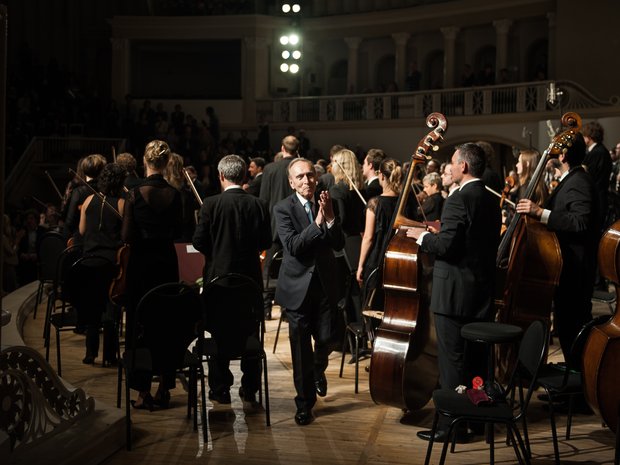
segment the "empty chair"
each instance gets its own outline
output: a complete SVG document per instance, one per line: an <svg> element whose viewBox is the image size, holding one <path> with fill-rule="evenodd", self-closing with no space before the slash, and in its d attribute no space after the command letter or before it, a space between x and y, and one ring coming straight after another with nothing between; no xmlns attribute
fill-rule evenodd
<svg viewBox="0 0 620 465"><path fill-rule="evenodd" d="M542 387L547 395L548 407L556 465L560 465L559 451L554 408L554 402L568 398L569 404L565 439L570 439L574 402L576 397L583 394L583 388L581 366L575 366L577 360L581 360L581 355L591 329L596 325L602 324L609 320L610 315L602 315L590 321L581 329L571 347L571 354L566 359L567 363L563 365L548 363L542 366L536 381L538 386Z"/></svg>
<svg viewBox="0 0 620 465"><path fill-rule="evenodd" d="M59 233L51 230L43 235L38 245L38 274L39 284L37 290L33 315L33 319L36 319L38 306L42 301L43 293L46 285L52 285L56 274L56 267L58 258L66 247L66 239Z"/></svg>

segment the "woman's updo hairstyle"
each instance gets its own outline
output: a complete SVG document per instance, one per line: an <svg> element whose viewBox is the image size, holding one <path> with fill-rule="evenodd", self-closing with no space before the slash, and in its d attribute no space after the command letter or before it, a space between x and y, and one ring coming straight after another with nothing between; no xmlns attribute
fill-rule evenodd
<svg viewBox="0 0 620 465"><path fill-rule="evenodd" d="M144 161L150 166L155 169L162 170L167 166L170 156L170 148L166 142L159 140L153 140L146 145L144 156Z"/></svg>
<svg viewBox="0 0 620 465"><path fill-rule="evenodd" d="M379 172L386 178L388 186L392 191L398 194L400 192L403 180L403 171L401 166L399 162L393 159L386 159L380 164Z"/></svg>

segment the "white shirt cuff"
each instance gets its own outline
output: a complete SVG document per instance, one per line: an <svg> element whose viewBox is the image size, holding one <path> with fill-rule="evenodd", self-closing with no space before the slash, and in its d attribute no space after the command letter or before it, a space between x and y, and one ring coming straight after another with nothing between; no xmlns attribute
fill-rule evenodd
<svg viewBox="0 0 620 465"><path fill-rule="evenodd" d="M422 232L416 242L419 246L422 246L423 239L425 235L429 234L429 232L427 231L423 231L425 232Z"/></svg>
<svg viewBox="0 0 620 465"><path fill-rule="evenodd" d="M548 222L551 211L546 209L543 209L543 211L541 215L541 220L540 218L541 223L545 224L549 223Z"/></svg>

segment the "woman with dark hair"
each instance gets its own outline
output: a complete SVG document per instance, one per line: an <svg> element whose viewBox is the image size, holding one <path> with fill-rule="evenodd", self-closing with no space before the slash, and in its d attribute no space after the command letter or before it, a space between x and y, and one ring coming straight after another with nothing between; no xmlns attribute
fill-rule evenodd
<svg viewBox="0 0 620 465"><path fill-rule="evenodd" d="M68 239L73 237L75 244L81 243L81 237L79 233L80 209L86 198L91 195L96 186L98 177L107 162L105 158L99 154L91 154L84 158L79 166L83 172L83 178L90 186L86 186L81 184L74 188L71 193L64 224L65 234Z"/></svg>
<svg viewBox="0 0 620 465"><path fill-rule="evenodd" d="M129 302L127 308L127 334L126 339L130 345L134 338L135 311L141 298L150 290L160 284L179 281L179 273L174 240L181 233L182 219L182 204L180 192L169 184L164 178L164 172L168 164L171 153L167 142L154 140L146 145L144 156L145 178L141 185L131 190L127 196L123 221L122 236L123 241L130 245L131 252L127 269L127 281ZM167 360L155 360L160 356L165 358L165 354L150 347L154 366L161 367L160 384L154 399L150 393L152 373L141 372L131 375L131 388L139 390L139 398L131 404L136 408L151 409L154 403L167 407L170 396L169 389L175 388L175 378L174 369L168 369Z"/></svg>
<svg viewBox="0 0 620 465"><path fill-rule="evenodd" d="M102 324L102 316L105 312L107 316L103 325L104 331L103 366L115 363L117 344L115 325L115 309L109 301L108 292L113 275L117 252L122 244L120 236L124 201L121 196L126 171L116 163L105 165L98 179L97 187L102 196L92 194L87 197L82 205L79 227L79 231L83 239L83 256L100 256L108 260L109 266L103 265L92 273L89 279L79 279L83 285L77 291L78 326L86 325L86 354L82 363L92 364L98 355L99 343L99 329ZM89 261L85 261L85 272L91 271L88 268Z"/></svg>
<svg viewBox="0 0 620 465"><path fill-rule="evenodd" d="M399 163L393 159L386 159L381 164L379 170L379 182L383 190L382 194L369 200L366 212L366 222L360 252L359 263L356 275L357 279L360 284L364 283L364 298L363 302L367 302L369 294L374 290L381 290L378 284L381 273L375 273L373 278L369 280L372 271L380 266L387 242L391 236L391 221L395 210L403 179L403 171ZM383 309L383 299L375 293L372 308Z"/></svg>

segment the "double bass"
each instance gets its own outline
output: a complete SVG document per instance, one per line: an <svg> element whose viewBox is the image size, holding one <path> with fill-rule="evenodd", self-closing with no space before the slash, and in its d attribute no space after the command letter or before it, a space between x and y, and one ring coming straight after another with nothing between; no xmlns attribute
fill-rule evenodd
<svg viewBox="0 0 620 465"><path fill-rule="evenodd" d="M607 322L592 328L584 347L582 359L583 365L582 369L585 397L587 402L593 410L599 414L612 431L618 433L618 427L620 404L620 371L617 364L620 359L620 303L616 300L616 308L614 316ZM616 293L620 292L620 221L616 221L606 232L600 240L598 254L598 263L601 276L614 284Z"/></svg>
<svg viewBox="0 0 620 465"><path fill-rule="evenodd" d="M430 305L433 257L420 251L415 239L406 237L407 228L426 225L407 218L405 214L408 200L412 190L413 173L417 164L425 163L430 157L426 154L431 150L436 150L447 129L447 120L442 113L431 113L426 120L427 126L433 128L419 143L417 149L411 157L411 164L403 190L399 196L392 227L394 234L385 252L383 266L383 285L385 296L384 317L376 333L370 367L369 383L371 396L374 402L409 410L421 409L430 399L439 379L435 330Z"/></svg>
<svg viewBox="0 0 620 465"><path fill-rule="evenodd" d="M498 310L497 321L517 325L526 328L534 320L542 319L549 322L553 299L562 268L562 256L557 236L539 221L516 212L500 243L496 263L499 277L498 281L500 298L496 300ZM555 136L543 154L527 187L524 199L532 199L541 180L548 160L552 156L557 157L572 144L581 127L581 117L576 113L569 112L563 115L561 122L567 129ZM511 347L499 345L498 349L497 364L501 376L511 371L516 356Z"/></svg>

